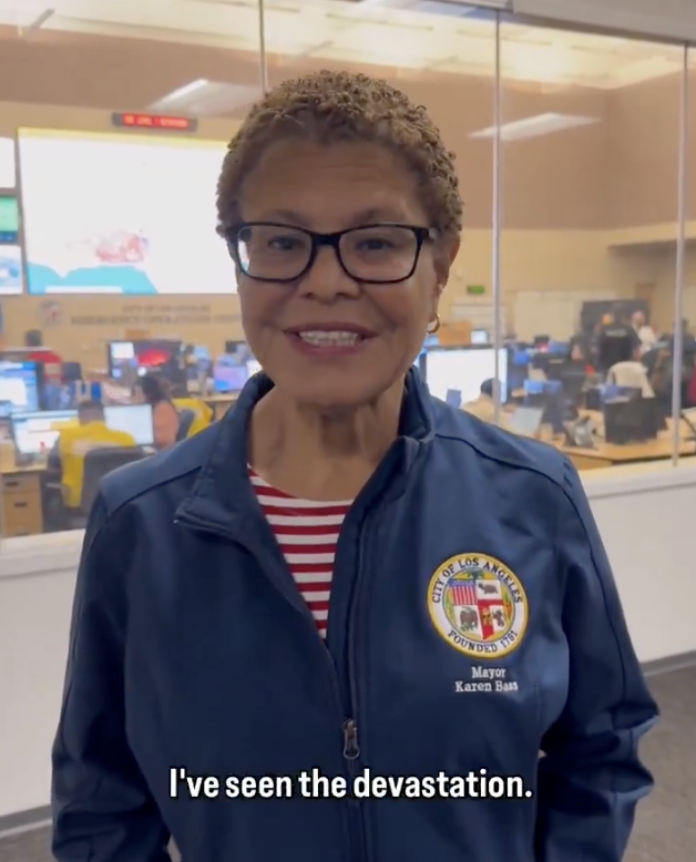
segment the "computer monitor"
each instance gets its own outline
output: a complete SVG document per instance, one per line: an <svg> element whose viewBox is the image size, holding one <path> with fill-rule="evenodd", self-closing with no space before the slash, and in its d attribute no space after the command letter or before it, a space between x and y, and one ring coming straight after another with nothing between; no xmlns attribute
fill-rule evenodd
<svg viewBox="0 0 696 862"><path fill-rule="evenodd" d="M242 390L250 376L248 365L248 360L236 354L222 354L216 360L213 367L213 389L215 393L220 394L236 393Z"/></svg>
<svg viewBox="0 0 696 862"><path fill-rule="evenodd" d="M68 427L73 427L78 423L77 410L58 410L54 411L43 411L20 413L13 414L11 418L12 435L17 452L23 456L30 456L47 455L53 448L62 430Z"/></svg>
<svg viewBox="0 0 696 862"><path fill-rule="evenodd" d="M445 399L446 403L455 408L460 408L462 404L462 394L460 390L448 390Z"/></svg>
<svg viewBox="0 0 696 862"><path fill-rule="evenodd" d="M546 393L546 385L547 381L544 379L527 378L524 382L523 386L525 397L544 396Z"/></svg>
<svg viewBox="0 0 696 862"><path fill-rule="evenodd" d="M130 370L137 372L137 363L134 343L130 341L109 342L107 349L107 354L109 374L113 379L118 380L126 376Z"/></svg>
<svg viewBox="0 0 696 862"><path fill-rule="evenodd" d="M541 426L544 412L543 408L520 406L511 415L509 419L509 429L518 435L531 437L535 436Z"/></svg>
<svg viewBox="0 0 696 862"><path fill-rule="evenodd" d="M525 368L530 364L531 358L531 354L528 349L517 346L513 349L512 358L512 364L516 367Z"/></svg>
<svg viewBox="0 0 696 862"><path fill-rule="evenodd" d="M548 353L555 356L568 357L571 351L571 347L570 342L556 341L550 341L548 345Z"/></svg>
<svg viewBox="0 0 696 862"><path fill-rule="evenodd" d="M35 362L29 361L0 360L0 418L9 418L13 413L35 411L39 410L39 388L37 367Z"/></svg>
<svg viewBox="0 0 696 862"><path fill-rule="evenodd" d="M547 379L552 380L560 381L565 395L569 401L576 402L584 390L587 380L587 371L584 361L565 359L558 363L553 363L548 366L546 372Z"/></svg>
<svg viewBox="0 0 696 862"><path fill-rule="evenodd" d="M662 422L658 401L654 398L637 398L633 399L618 399L604 404L604 414L605 442L618 445L655 439L658 435Z"/></svg>
<svg viewBox="0 0 696 862"><path fill-rule="evenodd" d="M486 345L491 343L489 333L486 329L473 329L471 333L471 343L474 345Z"/></svg>
<svg viewBox="0 0 696 862"><path fill-rule="evenodd" d="M554 433L563 433L563 423L566 418L566 407L563 390L562 383L556 380L527 380L524 387L525 393L524 406L542 410L542 424L547 424L552 426Z"/></svg>
<svg viewBox="0 0 696 862"><path fill-rule="evenodd" d="M534 369L543 371L546 377L552 377L554 369L563 366L567 360L562 355L554 354L547 352L536 352L532 358L531 364Z"/></svg>
<svg viewBox="0 0 696 862"><path fill-rule="evenodd" d="M622 400L642 398L642 389L637 387L631 387L612 385L605 385L601 390L602 403L610 402L618 399Z"/></svg>
<svg viewBox="0 0 696 862"><path fill-rule="evenodd" d="M107 363L110 377L125 386L132 386L140 376L150 372L162 374L171 384L178 385L185 382L185 371L183 359L183 344L181 340L159 339L145 339L133 341L113 341L107 345Z"/></svg>
<svg viewBox="0 0 696 862"><path fill-rule="evenodd" d="M105 423L110 429L127 433L131 435L138 446L154 446L153 410L150 404L135 404L133 405L114 405L105 407Z"/></svg>
<svg viewBox="0 0 696 862"><path fill-rule="evenodd" d="M448 390L457 390L461 392L463 404L476 400L480 396L481 386L486 380L495 379L495 348L481 348L472 346L467 348L440 348L429 350L426 359L426 381L432 395L442 400L446 400ZM502 347L499 351L498 363L501 402L507 402L508 350Z"/></svg>

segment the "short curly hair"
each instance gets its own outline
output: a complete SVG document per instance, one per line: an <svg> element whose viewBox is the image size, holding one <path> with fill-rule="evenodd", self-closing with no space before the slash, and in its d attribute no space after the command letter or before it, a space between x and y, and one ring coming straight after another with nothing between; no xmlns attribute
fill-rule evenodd
<svg viewBox="0 0 696 862"><path fill-rule="evenodd" d="M401 155L418 176L422 202L433 226L444 239L458 237L462 227L463 206L454 164L455 157L443 144L439 131L430 118L425 107L416 105L401 91L383 80L345 71L321 71L281 83L264 96L251 110L228 146L217 188L218 232L222 234L239 219L238 202L242 180L258 161L265 148L283 135L306 134L326 143L350 140L372 140L380 142Z"/></svg>

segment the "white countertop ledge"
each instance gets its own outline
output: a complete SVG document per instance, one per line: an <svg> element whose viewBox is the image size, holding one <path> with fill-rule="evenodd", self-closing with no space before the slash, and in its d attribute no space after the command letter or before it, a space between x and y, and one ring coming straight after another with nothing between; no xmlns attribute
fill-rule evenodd
<svg viewBox="0 0 696 862"><path fill-rule="evenodd" d="M665 462L652 462L585 471L581 475L589 500L653 493L675 488L692 487L696 490L696 457L679 460L677 467ZM39 576L69 570L75 572L78 568L84 533L83 529L35 536L0 539L0 579Z"/></svg>

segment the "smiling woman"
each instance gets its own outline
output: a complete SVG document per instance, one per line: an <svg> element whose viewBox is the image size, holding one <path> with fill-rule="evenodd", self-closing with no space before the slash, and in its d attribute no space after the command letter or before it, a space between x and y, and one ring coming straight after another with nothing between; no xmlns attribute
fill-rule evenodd
<svg viewBox="0 0 696 862"><path fill-rule="evenodd" d="M426 334L439 326L439 305L459 243L462 209L452 158L425 111L392 86L364 75L323 72L283 83L252 110L229 146L218 188L218 223L237 271L244 333L265 372L251 379L228 417L172 450L106 476L89 522L79 575L64 703L53 758L54 854L62 862L89 854L92 861L163 860L170 835L186 859L270 862L281 857L308 862L509 860L589 858L620 862L636 802L652 784L637 755L637 742L657 716L627 631L610 568L576 471L558 449L511 435L433 397L412 366ZM230 778L294 777L292 798L253 798L223 806L194 800L199 791L216 796ZM170 786L171 769L192 779Z"/></svg>
<svg viewBox="0 0 696 862"><path fill-rule="evenodd" d="M462 209L452 155L445 148L424 108L413 106L403 94L387 84L364 76L333 71L280 85L255 109L231 143L218 188L219 225L242 276L240 295L247 336L252 350L279 388L301 402L320 404L329 409L368 403L401 381L421 349L427 326L438 321L438 302L459 245Z"/></svg>

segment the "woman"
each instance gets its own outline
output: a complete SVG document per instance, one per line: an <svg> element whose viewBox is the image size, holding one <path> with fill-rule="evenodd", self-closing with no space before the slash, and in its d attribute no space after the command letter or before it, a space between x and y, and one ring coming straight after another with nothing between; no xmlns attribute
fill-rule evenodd
<svg viewBox="0 0 696 862"><path fill-rule="evenodd" d="M620 860L637 802L652 782L637 756L637 741L657 716L626 629L612 575L577 474L563 456L551 447L515 437L432 398L410 365L439 321L438 304L459 246L462 207L452 160L426 112L389 85L360 75L324 72L281 84L253 109L230 144L218 188L219 223L236 268L245 334L265 373L249 380L232 414L175 450L107 477L88 529L79 577L65 698L53 757L54 851L58 860L164 860L169 837L191 862L301 860L308 862L420 862L431 857L441 862ZM494 775L517 776L503 787L516 798L501 802ZM363 794L368 778L377 780L370 800Z"/></svg>
<svg viewBox="0 0 696 862"><path fill-rule="evenodd" d="M147 374L137 380L132 389L133 399L136 403L146 403L151 405L153 413L153 419L155 447L159 450L164 450L174 445L177 441L180 419L178 411L170 397L165 379L151 374Z"/></svg>

